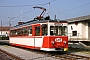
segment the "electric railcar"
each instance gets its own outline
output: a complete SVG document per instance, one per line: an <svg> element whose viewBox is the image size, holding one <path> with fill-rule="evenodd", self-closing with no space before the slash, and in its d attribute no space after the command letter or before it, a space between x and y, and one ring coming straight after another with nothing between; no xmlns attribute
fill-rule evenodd
<svg viewBox="0 0 90 60"><path fill-rule="evenodd" d="M9 40L10 45L23 47L26 48L35 49L47 51L68 51L68 42L67 29L67 25L68 25L67 21L50 20L39 20L41 21L36 20L32 20L32 21L25 22L21 24L14 26L12 26L14 27L10 29L10 42Z"/></svg>

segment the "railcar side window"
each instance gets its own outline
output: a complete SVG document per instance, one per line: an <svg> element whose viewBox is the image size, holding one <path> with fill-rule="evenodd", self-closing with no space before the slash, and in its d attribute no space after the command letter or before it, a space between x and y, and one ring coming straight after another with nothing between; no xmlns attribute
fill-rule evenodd
<svg viewBox="0 0 90 60"><path fill-rule="evenodd" d="M40 36L40 26L36 27L35 28L35 34L36 36Z"/></svg>
<svg viewBox="0 0 90 60"><path fill-rule="evenodd" d="M17 35L20 35L20 30L21 29L17 30Z"/></svg>
<svg viewBox="0 0 90 60"><path fill-rule="evenodd" d="M17 30L11 30L10 32L10 36L27 36L29 32L27 31L29 31L28 27L24 27L26 28L15 29Z"/></svg>
<svg viewBox="0 0 90 60"><path fill-rule="evenodd" d="M21 28L20 31L20 35L23 36L23 28Z"/></svg>
<svg viewBox="0 0 90 60"><path fill-rule="evenodd" d="M27 28L23 28L23 34L26 35L28 34L28 29Z"/></svg>
<svg viewBox="0 0 90 60"><path fill-rule="evenodd" d="M29 29L29 36L33 35L32 34L32 26L30 26Z"/></svg>
<svg viewBox="0 0 90 60"><path fill-rule="evenodd" d="M15 36L16 34L15 35L16 31L15 30L11 30L10 36Z"/></svg>
<svg viewBox="0 0 90 60"><path fill-rule="evenodd" d="M43 36L47 35L47 26L48 25L44 24L42 26L42 35L45 35Z"/></svg>

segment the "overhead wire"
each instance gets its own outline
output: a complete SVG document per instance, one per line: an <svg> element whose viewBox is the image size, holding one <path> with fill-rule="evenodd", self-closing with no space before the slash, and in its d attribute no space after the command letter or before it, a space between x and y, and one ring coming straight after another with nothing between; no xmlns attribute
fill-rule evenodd
<svg viewBox="0 0 90 60"><path fill-rule="evenodd" d="M35 6L33 5L21 5L19 6L0 6L1 7L19 7L30 6ZM1 25L3 25L7 23L16 18L21 16L20 14L19 16L13 17L7 22ZM57 0L53 0L49 2L44 4L35 4L38 5L42 5L43 6L53 2ZM28 13L33 11L35 9L28 11L22 14L23 15L27 14Z"/></svg>
<svg viewBox="0 0 90 60"><path fill-rule="evenodd" d="M57 12L56 14L62 13L75 9L85 6L90 4L90 3L86 3L86 4L81 5L68 9L61 12Z"/></svg>
<svg viewBox="0 0 90 60"><path fill-rule="evenodd" d="M88 4L85 4L75 7L65 10L61 12L57 12L56 14L63 13L71 10L85 6L90 4L90 3L86 3ZM35 6L33 5L21 5L19 6L0 6L1 7L20 7L31 6ZM43 6L53 2L57 0L53 0L49 2L44 4L35 4L38 5L42 5ZM10 20L14 20L13 19L18 17L21 16L20 14L19 16L11 18ZM26 14L29 12L31 11L29 11L23 14L22 15ZM3 0L0 1L1 3L2 1Z"/></svg>
<svg viewBox="0 0 90 60"><path fill-rule="evenodd" d="M10 18L11 19L7 22L1 25L3 25L7 23L16 18L20 17L22 15L18 15L18 16ZM35 9L30 8L33 9L22 14L23 15L24 15L28 13L33 11Z"/></svg>
<svg viewBox="0 0 90 60"><path fill-rule="evenodd" d="M21 15L24 15L28 13L33 11L34 9L31 10L26 12ZM22 16L20 15L15 17L14 17L11 19L10 20L14 19L15 18Z"/></svg>
<svg viewBox="0 0 90 60"><path fill-rule="evenodd" d="M3 1L4 0L1 0L0 3Z"/></svg>
<svg viewBox="0 0 90 60"><path fill-rule="evenodd" d="M56 0L52 0L52 1L42 4L38 4L30 5L24 5L12 6L0 6L1 7L25 7L30 6L41 5L43 6L53 2ZM0 1L1 2L3 0Z"/></svg>
<svg viewBox="0 0 90 60"><path fill-rule="evenodd" d="M59 9L53 5L54 8L58 11L60 11L60 9ZM58 14L50 13L55 16L56 15ZM69 15L67 15L63 13L63 15L67 16Z"/></svg>
<svg viewBox="0 0 90 60"><path fill-rule="evenodd" d="M50 13L53 15L59 14L62 13L67 16L69 16L63 13L77 8L79 8L85 6L90 4L90 3L86 3L86 4L81 5L68 9L60 12L54 13ZM60 10L55 7L59 12ZM54 7L54 6L53 5L53 7Z"/></svg>

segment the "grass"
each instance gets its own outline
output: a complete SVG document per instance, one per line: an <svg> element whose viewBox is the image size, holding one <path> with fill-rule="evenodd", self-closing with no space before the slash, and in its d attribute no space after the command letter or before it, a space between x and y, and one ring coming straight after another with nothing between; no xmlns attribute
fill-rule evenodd
<svg viewBox="0 0 90 60"><path fill-rule="evenodd" d="M90 50L77 48L69 48L69 52L81 52L86 54L90 54Z"/></svg>

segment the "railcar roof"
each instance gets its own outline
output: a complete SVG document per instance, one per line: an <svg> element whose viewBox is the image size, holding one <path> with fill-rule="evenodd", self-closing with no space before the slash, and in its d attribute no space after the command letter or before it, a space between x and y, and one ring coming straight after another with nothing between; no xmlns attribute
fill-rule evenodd
<svg viewBox="0 0 90 60"><path fill-rule="evenodd" d="M32 20L30 21L24 22L23 24L14 26L15 27L25 26L31 24L41 23L48 22L68 22L64 20L39 20L41 21L36 20Z"/></svg>

